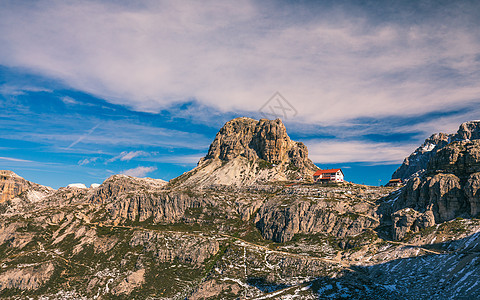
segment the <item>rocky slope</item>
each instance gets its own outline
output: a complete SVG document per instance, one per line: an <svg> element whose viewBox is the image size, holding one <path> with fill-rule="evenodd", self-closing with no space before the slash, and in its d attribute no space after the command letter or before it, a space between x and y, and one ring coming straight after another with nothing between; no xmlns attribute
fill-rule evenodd
<svg viewBox="0 0 480 300"><path fill-rule="evenodd" d="M0 203L11 200L19 196L24 192L29 192L23 197L32 201L38 201L49 192L53 191L53 189L28 181L11 171L5 170L0 170Z"/></svg>
<svg viewBox="0 0 480 300"><path fill-rule="evenodd" d="M404 161L400 167L396 170L392 176L392 179L398 179L407 180L411 178L422 174L427 168L429 161L435 154L437 152L448 144L453 141L459 141L479 139L480 137L480 121L470 121L461 124L456 134L437 133L424 140L426 141L408 157Z"/></svg>
<svg viewBox="0 0 480 300"><path fill-rule="evenodd" d="M453 136L443 133L438 133L433 135L426 139L424 143L414 151L411 155L406 158L400 167L396 170L392 176L392 179L401 179L404 181L421 173L425 170L431 157L440 149L447 145Z"/></svg>
<svg viewBox="0 0 480 300"><path fill-rule="evenodd" d="M185 186L237 185L242 186L265 182L284 181L300 178L304 180L312 180L313 173L318 169L308 158L308 151L304 143L292 141L287 134L285 126L280 119L274 120L261 119L260 121L242 117L227 122L217 134L206 156L200 160L196 168L180 177L171 184L180 182Z"/></svg>
<svg viewBox="0 0 480 300"><path fill-rule="evenodd" d="M304 146L289 139L282 122L241 118L227 123L217 135L208 153L195 169L168 183L161 180L115 175L93 188L62 188L48 191L36 202L25 196L39 187L31 185L0 205L0 297L16 299L38 298L49 299L314 299L322 298L375 299L447 299L478 298L480 239L480 220L474 217L479 212L480 142L474 139L473 125L466 125L461 134L466 138L444 146L433 154L423 172L401 189L350 184L327 186L287 180L297 176L308 177L315 169Z"/></svg>
<svg viewBox="0 0 480 300"><path fill-rule="evenodd" d="M44 186L28 181L11 171L5 170L0 170L0 212L5 214L11 212L20 211L29 206L38 206L50 195L55 191L52 188Z"/></svg>
<svg viewBox="0 0 480 300"><path fill-rule="evenodd" d="M393 235L394 239L402 239L410 230L414 232L459 217L471 218L477 216L480 212L480 196L479 192L480 184L480 140L470 140L469 138L475 137L476 131L464 130L473 127L472 123L466 123L461 126L458 134L466 139L452 142L437 151L430 159L427 166L422 175L412 178L393 201L392 208Z"/></svg>

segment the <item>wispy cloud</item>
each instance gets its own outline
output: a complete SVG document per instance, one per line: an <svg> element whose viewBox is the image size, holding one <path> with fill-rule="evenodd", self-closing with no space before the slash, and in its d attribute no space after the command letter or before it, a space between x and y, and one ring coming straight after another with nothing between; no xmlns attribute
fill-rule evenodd
<svg viewBox="0 0 480 300"><path fill-rule="evenodd" d="M144 167L140 166L135 168L122 171L121 174L122 174L135 177L144 177L149 173L153 172L154 171L158 169L155 167Z"/></svg>
<svg viewBox="0 0 480 300"><path fill-rule="evenodd" d="M112 121L103 121L85 133L80 135L74 135L70 132L56 129L52 122L52 129L47 132L32 130L25 130L9 134L8 133L3 137L8 137L38 142L47 142L55 144L58 148L62 148L65 142L70 142L69 146L62 149L70 151L80 146L73 147L80 143L90 146L95 145L122 146L144 146L174 148L202 149L207 147L211 141L210 139L201 134L160 127L152 126L145 124L140 124L126 120L116 120ZM72 120L53 120L71 129L77 131L78 124L87 123L82 119L73 124ZM75 139L72 143L72 137ZM96 122L101 122L97 119Z"/></svg>
<svg viewBox="0 0 480 300"><path fill-rule="evenodd" d="M0 160L3 160L15 162L32 162L34 161L28 160L15 158L9 157L0 157Z"/></svg>
<svg viewBox="0 0 480 300"><path fill-rule="evenodd" d="M91 158L86 158L82 160L79 161L78 164L79 165L81 166L96 162L99 158L100 157L95 157Z"/></svg>
<svg viewBox="0 0 480 300"><path fill-rule="evenodd" d="M97 124L85 133L85 134L81 136L68 146L66 149L70 149L71 148L82 141L93 133L100 125L101 124Z"/></svg>
<svg viewBox="0 0 480 300"><path fill-rule="evenodd" d="M68 96L65 96L60 99L66 104L69 105L75 105L79 103L79 102L72 98Z"/></svg>
<svg viewBox="0 0 480 300"><path fill-rule="evenodd" d="M151 155L150 153L143 151L123 151L118 155L106 161L106 163L108 163L113 162L118 160L123 161L129 161L134 158L139 157L147 157Z"/></svg>
<svg viewBox="0 0 480 300"><path fill-rule="evenodd" d="M365 8L352 2L344 6L324 7L313 2L292 6L290 10L276 4L247 1L240 4L229 2L148 2L141 6L95 1L83 3L52 1L39 1L35 5L7 4L0 13L0 63L11 66L25 67L65 81L73 87L143 111L157 111L174 103L196 100L203 105L215 107L221 111L256 111L277 89L299 110L298 118L304 121L331 124L360 117L425 113L436 109L454 106L461 102L478 98L480 74L480 43L477 19L472 12L478 10L478 3L430 5L428 1L412 8L412 3L398 4L396 18L377 17L390 10L389 3ZM369 14L369 9L375 9L375 13Z"/></svg>
<svg viewBox="0 0 480 300"><path fill-rule="evenodd" d="M309 157L316 163L323 164L332 163L365 162L383 164L400 164L405 157L415 150L418 145L397 145L389 143L377 143L357 141L349 141L330 140L326 141L308 141L307 144L309 151Z"/></svg>
<svg viewBox="0 0 480 300"><path fill-rule="evenodd" d="M205 153L200 153L202 154L182 155L178 155L174 154L170 155L159 156L148 159L148 161L155 162L165 163L169 163L183 165L190 165L197 164L200 159L201 158L207 154Z"/></svg>
<svg viewBox="0 0 480 300"><path fill-rule="evenodd" d="M52 90L40 87L28 86L20 86L4 84L0 86L0 94L3 95L14 96L23 95L27 92L52 92Z"/></svg>

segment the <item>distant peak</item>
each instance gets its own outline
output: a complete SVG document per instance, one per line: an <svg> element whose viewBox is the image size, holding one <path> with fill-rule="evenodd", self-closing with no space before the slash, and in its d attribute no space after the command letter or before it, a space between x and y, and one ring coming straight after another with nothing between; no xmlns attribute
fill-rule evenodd
<svg viewBox="0 0 480 300"><path fill-rule="evenodd" d="M8 170L0 170L0 176L6 177L10 177L21 178L23 178L12 171Z"/></svg>

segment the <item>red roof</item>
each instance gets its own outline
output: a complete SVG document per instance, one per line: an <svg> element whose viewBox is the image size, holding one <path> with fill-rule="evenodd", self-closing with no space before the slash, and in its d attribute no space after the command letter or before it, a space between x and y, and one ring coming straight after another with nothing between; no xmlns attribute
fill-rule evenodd
<svg viewBox="0 0 480 300"><path fill-rule="evenodd" d="M339 171L341 171L342 173L343 175L343 173L340 168L336 169L334 169L320 170L316 171L313 175L314 176L319 176L323 174L326 174L335 173Z"/></svg>

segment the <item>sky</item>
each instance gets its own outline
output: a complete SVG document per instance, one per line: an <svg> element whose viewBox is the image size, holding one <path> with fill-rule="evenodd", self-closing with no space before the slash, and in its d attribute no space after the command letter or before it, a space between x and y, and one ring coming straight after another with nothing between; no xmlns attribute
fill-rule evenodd
<svg viewBox="0 0 480 300"><path fill-rule="evenodd" d="M218 130L231 118L245 116L258 119L264 117L282 119L291 138L307 145L310 157L320 168L342 167L347 180L373 185L384 184L401 162L433 132L456 132L460 123L480 118L480 3L476 1L138 1L5 1L0 2L0 168L9 169L29 180L57 188L72 183L100 183L111 175L120 173L141 177L145 176L170 180L195 167L198 159L205 155Z"/></svg>

